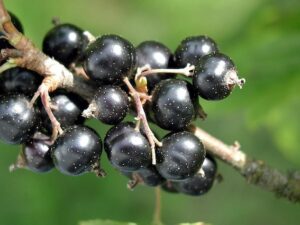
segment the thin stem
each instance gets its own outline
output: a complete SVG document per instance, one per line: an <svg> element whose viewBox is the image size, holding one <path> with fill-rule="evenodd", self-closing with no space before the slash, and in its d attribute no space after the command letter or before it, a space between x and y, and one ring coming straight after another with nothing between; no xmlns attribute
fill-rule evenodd
<svg viewBox="0 0 300 225"><path fill-rule="evenodd" d="M142 102L141 101L140 96L139 94L131 84L128 78L126 77L124 80L124 82L127 86L130 92L130 93L134 100L136 109L138 115L138 119L140 119L143 125L145 132L147 138L150 144L152 157L152 164L154 165L156 164L156 160L155 145L161 146L161 142L159 142L150 128L147 120L146 115L144 111Z"/></svg>
<svg viewBox="0 0 300 225"><path fill-rule="evenodd" d="M163 69L150 69L152 68L148 65L144 65L146 66L140 68L140 70L137 70L137 73L135 77L135 80L137 80L144 76L148 76L152 74L181 74L188 77L193 76L195 67L194 65L186 64L188 65L184 68L174 69L167 69L169 68Z"/></svg>
<svg viewBox="0 0 300 225"><path fill-rule="evenodd" d="M159 187L155 187L155 206L153 218L153 225L162 225L161 218L161 188Z"/></svg>

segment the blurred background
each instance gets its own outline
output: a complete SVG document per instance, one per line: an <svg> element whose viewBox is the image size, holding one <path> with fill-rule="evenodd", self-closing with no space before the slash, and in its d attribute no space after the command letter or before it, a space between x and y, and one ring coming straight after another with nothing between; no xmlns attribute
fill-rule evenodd
<svg viewBox="0 0 300 225"><path fill-rule="evenodd" d="M51 20L53 16L58 16L62 22L70 22L97 35L112 33L118 34L126 38L136 45L145 40L155 40L163 42L173 51L186 36L205 34L216 40L221 51L231 56L236 64L241 77L245 77L248 81L242 90L236 89L230 97L220 102L209 102L202 100L202 104L209 116L206 121L199 121L198 125L229 144L237 140L241 143L243 149L249 156L266 161L272 166L284 171L292 169L300 169L300 103L299 99L300 81L300 0L253 0L249 1L231 0L210 1L206 0L85 0L62 0L58 1L42 0L5 0L7 8L16 14L22 22L27 35L40 47L44 35L52 27ZM154 203L154 189L146 187L137 187L133 192L126 189L126 179L113 170L107 162L106 155L102 156L102 163L109 175L103 179L98 179L92 174L76 177L65 176L55 171L42 175L23 170L8 173L8 166L14 161L21 147L0 144L0 224L23 225L41 224L45 225L76 224L80 221L99 218L135 222L145 225L151 223ZM206 196L196 197L163 193L162 198L163 203L162 216L165 224L176 224L181 222L204 221L216 225L246 225L261 224L280 225L284 224L293 225L300 224L300 206L276 197L271 193L247 184L244 179L231 168L219 161L219 172L224 176L224 182L217 184ZM108 127L92 121L88 123L103 136Z"/></svg>

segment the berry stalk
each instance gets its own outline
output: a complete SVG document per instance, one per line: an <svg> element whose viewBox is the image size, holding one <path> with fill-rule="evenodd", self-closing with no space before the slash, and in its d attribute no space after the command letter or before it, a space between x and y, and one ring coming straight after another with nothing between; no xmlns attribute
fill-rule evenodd
<svg viewBox="0 0 300 225"><path fill-rule="evenodd" d="M156 138L149 126L144 109L143 110L143 105L141 101L140 96L139 94L131 84L128 78L126 77L124 80L124 82L127 86L130 92L130 93L134 100L136 109L138 115L138 119L141 120L142 123L145 131L145 133L150 144L152 153L152 164L154 165L156 164L156 160L155 145L161 146L161 142Z"/></svg>

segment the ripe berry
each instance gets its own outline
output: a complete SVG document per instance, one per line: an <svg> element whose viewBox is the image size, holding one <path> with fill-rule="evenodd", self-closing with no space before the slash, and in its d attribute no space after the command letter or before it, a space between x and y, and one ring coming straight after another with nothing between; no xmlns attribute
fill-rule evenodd
<svg viewBox="0 0 300 225"><path fill-rule="evenodd" d="M56 140L54 144L51 148L51 155L56 168L61 172L67 175L80 175L86 172L92 171L93 167L98 165L102 151L102 143L100 138L96 132L92 129L88 127L84 126L72 126L65 130L63 134Z"/></svg>
<svg viewBox="0 0 300 225"><path fill-rule="evenodd" d="M129 126L118 126L117 129L113 128L109 131L108 131L105 143L105 150L107 154L108 158L114 167L115 167L121 171L128 171L130 172L139 170L139 169L147 167L151 162L151 151L150 146L146 138L139 132Z"/></svg>
<svg viewBox="0 0 300 225"><path fill-rule="evenodd" d="M180 192L189 195L197 196L202 195L208 192L211 188L213 184L216 175L217 169L217 165L215 160L210 156L206 156L206 157L201 168L202 168L204 174L200 174L202 173L200 171L192 177L180 182L174 182L175 188Z"/></svg>
<svg viewBox="0 0 300 225"><path fill-rule="evenodd" d="M87 75L93 80L106 84L113 84L122 81L124 77L129 76L134 68L135 64L135 50L133 46L130 42L123 38L116 35L103 35L88 46L88 47L85 51L85 59L83 65L83 67Z"/></svg>
<svg viewBox="0 0 300 225"><path fill-rule="evenodd" d="M88 103L79 96L73 93L68 93L61 91L57 92L51 96L51 103L53 107L52 111L54 115L60 124L62 128L66 128L73 125L78 124L82 124L84 121L84 117L81 116L82 111L86 107ZM45 110L43 109L42 108L43 127L45 128L48 133L52 131L52 126L49 118Z"/></svg>
<svg viewBox="0 0 300 225"><path fill-rule="evenodd" d="M162 139L162 147L157 149L157 163L156 167L158 171L165 179L172 180L183 180L192 176L200 169L205 157L205 152L204 147L202 143L196 136L188 132L184 131L167 135L166 137Z"/></svg>
<svg viewBox="0 0 300 225"><path fill-rule="evenodd" d="M152 93L152 109L155 119L160 127L164 129L171 130L175 131L184 129L188 126L194 117L195 113L192 96L191 96L189 91L190 87L186 81L175 79L167 79L169 80L164 80L157 84L155 88Z"/></svg>
<svg viewBox="0 0 300 225"><path fill-rule="evenodd" d="M174 55L174 62L176 67L185 67L188 63L192 65L197 65L200 58L206 55L216 52L218 52L218 48L217 45L214 40L207 36L197 36L189 37L183 40L179 46L177 48Z"/></svg>
<svg viewBox="0 0 300 225"><path fill-rule="evenodd" d="M199 95L205 99L210 100L220 100L226 98L230 94L236 84L240 86L245 82L244 79L239 80L233 61L229 57L223 54L219 53L215 53L202 57L196 67L193 78L193 85L195 90Z"/></svg>
<svg viewBox="0 0 300 225"><path fill-rule="evenodd" d="M126 133L133 131L135 127L134 123L130 122L122 122L115 126L110 129L106 134L104 141L104 147L105 151L109 151L110 148L111 150L111 146L112 144L114 139L120 135Z"/></svg>
<svg viewBox="0 0 300 225"><path fill-rule="evenodd" d="M7 143L14 144L18 144L26 142L30 138L37 128L38 121L37 114L34 108L30 106L29 102L25 96L21 95L11 95L9 96L1 96L0 99L0 139Z"/></svg>
<svg viewBox="0 0 300 225"><path fill-rule="evenodd" d="M25 166L32 171L41 173L50 171L54 166L51 156L50 151L50 146L49 148L50 141L48 137L44 135L40 134L37 135L39 136L36 136L30 140L25 144L24 145L22 151L22 156L25 162Z"/></svg>
<svg viewBox="0 0 300 225"><path fill-rule="evenodd" d="M82 54L88 43L86 38L81 29L74 25L70 24L61 24L54 27L48 32L44 38L43 43L43 52L48 55L54 58L66 66L69 66L71 63L76 61Z"/></svg>
<svg viewBox="0 0 300 225"><path fill-rule="evenodd" d="M21 93L25 95L32 96L35 92L41 83L42 79L42 77L36 73L32 71L24 69L19 67L14 67L16 68L9 69L3 72L0 76L0 92L1 94L12 93Z"/></svg>
<svg viewBox="0 0 300 225"><path fill-rule="evenodd" d="M19 20L13 13L9 12L10 17L12 22L19 32L23 33L24 32L23 27L20 21ZM11 48L12 48L12 47L7 40L2 38L3 36L4 38L4 34L1 31L0 34L0 49Z"/></svg>
<svg viewBox="0 0 300 225"><path fill-rule="evenodd" d="M170 50L164 45L158 42L154 41L146 41L139 44L136 48L136 66L138 67L142 67L148 64L151 68L156 69L163 69L168 68L169 62L172 54ZM156 84L160 82L161 80L170 78L171 76L170 75L162 74L151 74L151 76L147 76L147 82L148 90L152 90Z"/></svg>
<svg viewBox="0 0 300 225"><path fill-rule="evenodd" d="M101 86L96 93L92 102L92 106L94 109L93 117L94 116L98 119L104 123L114 125L112 124L117 124L122 121L125 117L127 113L129 107L129 103L128 96L119 86L105 85L107 86Z"/></svg>

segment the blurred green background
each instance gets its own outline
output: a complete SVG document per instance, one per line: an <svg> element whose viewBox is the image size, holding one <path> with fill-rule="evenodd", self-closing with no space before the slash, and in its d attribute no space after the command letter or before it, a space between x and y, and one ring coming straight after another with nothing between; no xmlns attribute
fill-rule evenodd
<svg viewBox="0 0 300 225"><path fill-rule="evenodd" d="M209 116L205 122L199 121L199 125L226 142L233 143L236 139L240 142L244 151L251 156L264 160L274 167L284 170L293 169L300 169L300 102L299 98L300 82L300 0L253 0L249 1L233 0L115 0L62 0L58 1L42 0L5 0L7 7L21 19L27 35L40 47L44 35L51 27L51 20L54 15L60 17L61 21L73 23L97 35L108 33L116 33L130 40L136 45L145 40L154 40L161 41L174 50L180 41L190 35L206 34L214 38L222 51L233 58L242 77L246 78L247 82L243 90L236 90L228 99L218 102L208 102L203 100L202 104ZM28 225L41 224L45 225L76 224L81 220L97 219L97 218L136 222L140 224L150 224L154 203L154 190L146 187L139 187L133 191L126 190L126 179L113 170L107 162L106 156L102 157L103 165L109 175L104 179L98 179L92 174L76 177L64 176L56 171L42 175L23 170L9 173L7 168L16 158L19 148L1 144L0 161L0 225ZM250 225L257 224L284 225L300 225L300 206L283 199L276 198L273 194L247 184L244 179L231 168L219 162L219 170L224 177L224 182L216 185L207 195L200 197L192 197L163 193L163 221L168 224L191 221L205 221L215 225ZM102 135L108 128L91 121L90 124Z"/></svg>

